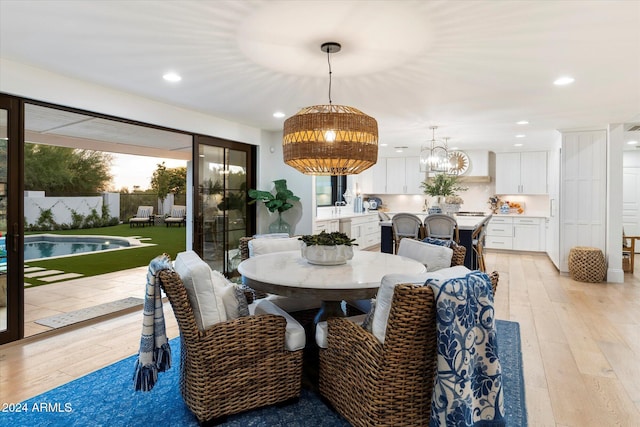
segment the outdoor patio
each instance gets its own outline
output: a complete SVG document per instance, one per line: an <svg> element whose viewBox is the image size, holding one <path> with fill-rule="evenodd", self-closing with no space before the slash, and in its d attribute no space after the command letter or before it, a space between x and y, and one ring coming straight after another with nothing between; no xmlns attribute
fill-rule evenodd
<svg viewBox="0 0 640 427"><path fill-rule="evenodd" d="M51 316L64 314L128 298L144 299L147 267L143 266L96 276L86 277L40 286L25 289L25 338L54 329L35 322ZM140 304L139 308L130 308L126 311L138 310L142 309Z"/></svg>

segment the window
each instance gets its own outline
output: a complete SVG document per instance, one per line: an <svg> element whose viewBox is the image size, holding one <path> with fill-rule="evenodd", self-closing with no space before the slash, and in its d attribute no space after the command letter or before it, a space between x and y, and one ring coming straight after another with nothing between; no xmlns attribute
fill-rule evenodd
<svg viewBox="0 0 640 427"><path fill-rule="evenodd" d="M347 188L346 176L316 176L316 202L317 206L334 206L337 201L344 201L343 195Z"/></svg>

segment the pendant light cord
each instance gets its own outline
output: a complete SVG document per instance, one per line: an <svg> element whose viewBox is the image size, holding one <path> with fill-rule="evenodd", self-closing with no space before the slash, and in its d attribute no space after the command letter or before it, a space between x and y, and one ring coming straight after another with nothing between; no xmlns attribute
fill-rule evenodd
<svg viewBox="0 0 640 427"><path fill-rule="evenodd" d="M328 93L329 103L331 106L332 102L331 95L332 77L332 74L330 58L330 51L331 50L327 49L327 57L329 72L329 86Z"/></svg>

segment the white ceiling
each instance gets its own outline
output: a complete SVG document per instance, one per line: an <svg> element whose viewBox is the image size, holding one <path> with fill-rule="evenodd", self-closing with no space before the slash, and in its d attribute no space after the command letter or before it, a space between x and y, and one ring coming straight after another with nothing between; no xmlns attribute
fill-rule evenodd
<svg viewBox="0 0 640 427"><path fill-rule="evenodd" d="M390 154L395 146L408 146L413 154L432 137L428 126L437 125L436 137L450 137L450 145L463 149L514 150L514 143L523 143L522 150L546 149L556 137L553 131L603 128L610 123L640 124L640 1L612 1L464 1L220 1L0 1L0 57L268 130L281 130L284 119L271 116L276 110L291 116L304 106L328 103L328 64L320 45L327 40L342 43L342 51L331 56L333 103L353 106L378 119L382 156ZM170 84L160 77L169 70L182 74L182 82ZM552 82L564 74L575 77L574 85L555 87ZM640 140L640 132L629 132L628 137ZM516 125L518 120L529 120L529 125Z"/></svg>

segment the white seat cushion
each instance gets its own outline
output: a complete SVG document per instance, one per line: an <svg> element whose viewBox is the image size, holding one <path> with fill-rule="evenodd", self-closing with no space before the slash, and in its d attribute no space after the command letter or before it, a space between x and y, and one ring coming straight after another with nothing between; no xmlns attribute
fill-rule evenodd
<svg viewBox="0 0 640 427"><path fill-rule="evenodd" d="M186 251L178 254L174 263L174 267L184 284L194 313L196 323L200 330L204 330L212 325L226 320L226 314L221 294L217 296L211 275L211 270L207 264L193 251Z"/></svg>
<svg viewBox="0 0 640 427"><path fill-rule="evenodd" d="M328 348L328 325L326 321L321 321L316 326L315 336L316 344L321 348ZM348 317L346 319L355 323L361 325L365 318L366 314Z"/></svg>
<svg viewBox="0 0 640 427"><path fill-rule="evenodd" d="M418 275L394 274L389 274L384 276L377 294L375 307L372 320L372 332L377 339L382 343L384 343L386 332L387 324L393 297L394 289L397 284L404 283L423 284L429 279L433 278L435 279L446 280L450 278L463 277L471 271L464 266L456 266L440 270L436 272L429 272Z"/></svg>
<svg viewBox="0 0 640 427"><path fill-rule="evenodd" d="M278 315L284 317L286 321L285 342L286 349L290 351L295 351L304 349L306 342L306 334L304 329L297 321L281 308L277 306L272 302L266 299L259 299L249 305L249 315L270 314Z"/></svg>
<svg viewBox="0 0 640 427"><path fill-rule="evenodd" d="M450 267L453 253L453 250L444 246L431 244L411 239L401 239L397 255L411 258L425 265L428 272L440 270L441 269Z"/></svg>
<svg viewBox="0 0 640 427"><path fill-rule="evenodd" d="M301 242L297 236L292 238L263 238L253 239L248 242L249 254L250 257L276 252L300 250Z"/></svg>
<svg viewBox="0 0 640 427"><path fill-rule="evenodd" d="M211 270L211 278L216 295L221 297L223 303L226 316L226 320L231 320L239 317L248 315L247 301L243 291L237 286L231 282L223 275L219 272L215 270Z"/></svg>

